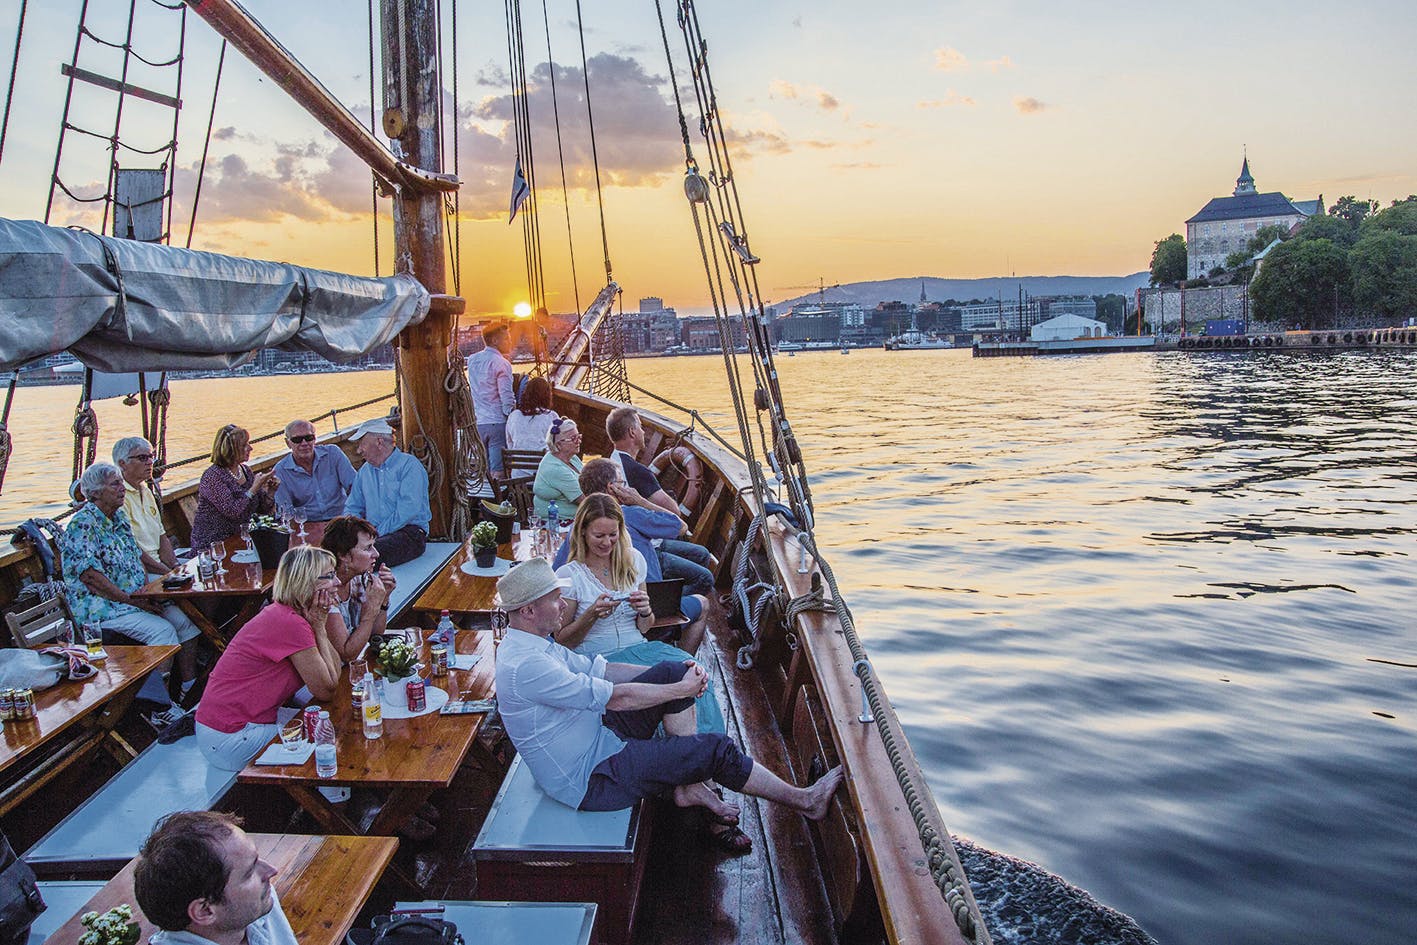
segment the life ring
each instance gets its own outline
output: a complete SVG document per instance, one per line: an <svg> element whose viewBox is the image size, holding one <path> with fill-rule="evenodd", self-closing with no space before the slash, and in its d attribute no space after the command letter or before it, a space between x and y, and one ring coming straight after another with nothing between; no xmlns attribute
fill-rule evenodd
<svg viewBox="0 0 1417 945"><path fill-rule="evenodd" d="M699 458L689 447L681 445L660 452L649 465L657 477L672 465L684 475L685 481L683 493L679 498L679 505L691 514L695 513L700 499L703 481L703 467Z"/></svg>

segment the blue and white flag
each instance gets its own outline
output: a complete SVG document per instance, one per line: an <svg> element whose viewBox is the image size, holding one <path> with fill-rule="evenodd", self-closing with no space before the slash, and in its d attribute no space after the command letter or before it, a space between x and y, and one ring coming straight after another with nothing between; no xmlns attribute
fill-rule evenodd
<svg viewBox="0 0 1417 945"><path fill-rule="evenodd" d="M520 157L518 157L515 166L510 205L509 225L513 222L520 207L530 195L530 189L522 170Z"/></svg>

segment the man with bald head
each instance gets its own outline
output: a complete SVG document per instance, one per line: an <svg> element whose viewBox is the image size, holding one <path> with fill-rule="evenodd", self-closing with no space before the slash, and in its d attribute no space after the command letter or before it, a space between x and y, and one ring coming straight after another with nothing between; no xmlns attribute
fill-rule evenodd
<svg viewBox="0 0 1417 945"><path fill-rule="evenodd" d="M276 496L277 505L302 509L308 521L327 521L343 514L345 504L355 479L355 471L351 462L340 448L333 444L317 444L315 427L308 420L293 420L285 427L285 441L291 452L276 463L274 472L280 483Z"/></svg>

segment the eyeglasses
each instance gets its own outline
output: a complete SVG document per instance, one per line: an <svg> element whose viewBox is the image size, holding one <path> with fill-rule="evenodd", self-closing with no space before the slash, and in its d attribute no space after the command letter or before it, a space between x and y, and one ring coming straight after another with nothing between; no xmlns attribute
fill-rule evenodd
<svg viewBox="0 0 1417 945"><path fill-rule="evenodd" d="M126 459L126 461L133 461L145 463L150 462L154 459L153 453L139 453L137 454L130 454Z"/></svg>
<svg viewBox="0 0 1417 945"><path fill-rule="evenodd" d="M309 443L315 441L317 437L316 434L304 434L287 437L288 441L294 444L298 444Z"/></svg>

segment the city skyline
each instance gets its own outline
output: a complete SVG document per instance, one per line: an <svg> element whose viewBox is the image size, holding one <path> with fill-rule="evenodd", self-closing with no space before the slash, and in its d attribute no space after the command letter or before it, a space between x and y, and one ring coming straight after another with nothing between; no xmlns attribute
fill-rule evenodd
<svg viewBox="0 0 1417 945"><path fill-rule="evenodd" d="M1245 152L1260 189L1331 204L1345 193L1386 203L1417 191L1417 131L1398 119L1415 70L1405 48L1417 15L1393 2L1353 4L1339 33L1322 13L1204 3L1172 11L1131 12L1124 21L1102 4L962 6L901 3L882 10L837 3L802 6L732 0L699 10L766 301L798 297L815 285L922 276L1121 275L1147 268L1153 242L1177 231L1209 198L1229 193ZM360 273L372 272L369 174L239 55L228 49L194 247ZM658 26L650 6L639 16L587 9L586 38L611 261L628 300L656 294L685 315L707 310L703 269L680 187L682 154ZM513 166L502 11L460 9L458 48L463 290L473 314L502 314L526 295L520 224L505 221ZM21 82L3 154L0 212L16 218L42 218L64 88L57 65L72 53L78 1L30 6L19 67ZM369 113L367 10L364 4L283 5L270 0L247 0L246 7L364 121ZM604 284L600 230L581 93L580 49L573 5L550 5L550 28L568 176L581 306ZM574 309L540 9L527 8L524 19L549 307ZM181 246L206 122L218 43L204 21L190 15L174 243ZM90 193L104 170L85 174L83 149L66 144L67 184ZM140 137L159 125L133 106L124 133ZM0 35L13 35L19 0L0 1ZM123 28L115 11L93 3L101 36ZM391 236L386 217L380 229L382 273L389 272ZM681 83L685 64L670 11L670 38ZM77 104L101 124L102 95ZM92 220L61 208L52 223Z"/></svg>

